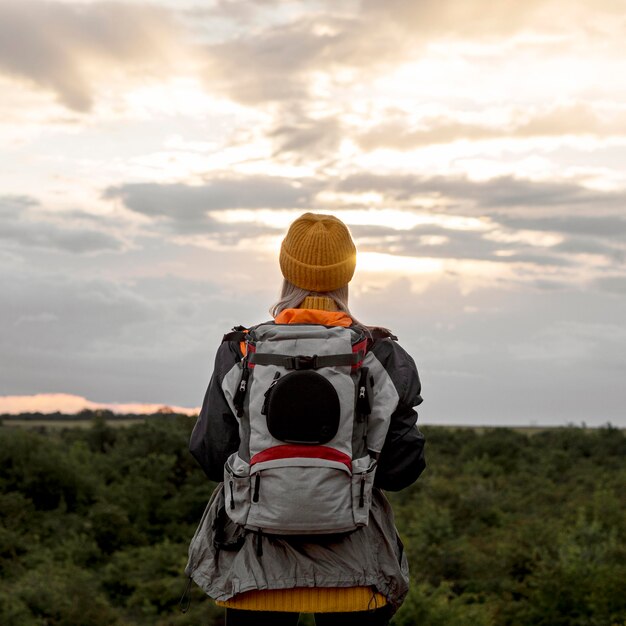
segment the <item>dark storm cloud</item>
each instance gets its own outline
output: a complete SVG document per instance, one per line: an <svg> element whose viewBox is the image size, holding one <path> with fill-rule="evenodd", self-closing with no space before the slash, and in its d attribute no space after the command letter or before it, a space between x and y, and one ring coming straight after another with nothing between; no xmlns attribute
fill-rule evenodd
<svg viewBox="0 0 626 626"><path fill-rule="evenodd" d="M114 236L94 228L86 228L80 225L81 212L74 211L71 217L60 213L48 213L38 210L38 202L33 198L25 196L0 197L0 238L18 247L34 247L52 249L73 253L89 253L120 250L123 243Z"/></svg>
<svg viewBox="0 0 626 626"><path fill-rule="evenodd" d="M94 84L110 75L112 70L118 72L133 67L135 71L158 68L162 71L175 47L178 31L170 14L156 7L107 2L89 4L48 2L37 0L0 2L0 70L12 75L29 81L42 88L52 90L63 104L77 111L89 111L93 102Z"/></svg>

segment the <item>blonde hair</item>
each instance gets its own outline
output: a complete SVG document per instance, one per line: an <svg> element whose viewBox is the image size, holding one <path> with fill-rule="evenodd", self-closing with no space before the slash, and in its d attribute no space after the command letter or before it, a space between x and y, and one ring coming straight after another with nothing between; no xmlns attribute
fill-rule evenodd
<svg viewBox="0 0 626 626"><path fill-rule="evenodd" d="M339 310L347 314L353 320L353 325L362 329L368 337L372 336L371 331L378 330L388 333L391 337L394 334L388 329L381 326L367 326L354 317L350 310L348 305L349 289L347 284L335 290L324 292L319 292L311 291L298 287L286 279L284 279L279 300L275 304L270 307L269 312L274 318L285 309L292 308L296 308L309 296L327 297L333 300Z"/></svg>
<svg viewBox="0 0 626 626"><path fill-rule="evenodd" d="M269 310L270 314L275 317L284 310L290 308L297 308L303 301L306 297L311 296L326 297L332 299L336 304L338 309L348 315L356 322L349 309L348 304L349 291L347 284L337 289L326 292L318 292L312 291L298 287L284 278L279 299Z"/></svg>

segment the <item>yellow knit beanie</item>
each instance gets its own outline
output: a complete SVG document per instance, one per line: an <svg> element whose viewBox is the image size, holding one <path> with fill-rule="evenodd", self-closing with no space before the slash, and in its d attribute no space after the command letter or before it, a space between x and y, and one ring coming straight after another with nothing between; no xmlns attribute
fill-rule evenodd
<svg viewBox="0 0 626 626"><path fill-rule="evenodd" d="M356 265L356 249L348 229L344 223L332 215L305 213L292 223L282 243L279 260L282 273L285 278L298 287L312 291L324 292L331 291L348 284L354 273Z"/></svg>

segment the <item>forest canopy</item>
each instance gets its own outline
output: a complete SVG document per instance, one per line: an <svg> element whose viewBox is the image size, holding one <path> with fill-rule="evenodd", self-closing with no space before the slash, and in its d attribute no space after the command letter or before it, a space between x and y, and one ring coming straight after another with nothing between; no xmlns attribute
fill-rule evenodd
<svg viewBox="0 0 626 626"><path fill-rule="evenodd" d="M411 567L411 592L392 622L396 626L531 626L605 626L626 624L626 522L624 500L626 441L623 431L614 427L539 429L529 432L504 428L483 429L431 427L425 427L427 468L416 484L401 492L389 495ZM0 623L6 626L195 625L223 625L223 613L193 584L189 611L183 615L177 606L186 583L184 572L188 546L215 484L209 482L186 449L194 419L180 415L159 415L118 425L107 415L91 413L88 428L45 427L38 421L28 428L11 425L8 418L0 428ZM312 624L309 617L302 617L301 624Z"/></svg>

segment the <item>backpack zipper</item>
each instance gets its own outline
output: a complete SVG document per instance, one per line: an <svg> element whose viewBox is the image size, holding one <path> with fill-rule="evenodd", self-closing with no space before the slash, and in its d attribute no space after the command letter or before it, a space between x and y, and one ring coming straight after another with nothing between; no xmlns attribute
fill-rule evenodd
<svg viewBox="0 0 626 626"><path fill-rule="evenodd" d="M242 371L239 385L233 399L233 403L238 417L243 417L244 401L247 389L250 372L248 365L248 358L247 356L242 359Z"/></svg>
<svg viewBox="0 0 626 626"><path fill-rule="evenodd" d="M267 415L268 406L271 393L276 383L281 374L278 370L275 374L273 379L269 386L264 395L264 401L261 410L261 415Z"/></svg>
<svg viewBox="0 0 626 626"><path fill-rule="evenodd" d="M259 499L259 490L260 486L261 472L257 472L255 477L254 490L252 500L253 502L258 503Z"/></svg>
<svg viewBox="0 0 626 626"><path fill-rule="evenodd" d="M372 404L368 386L369 368L365 367L362 367L360 373L359 381L357 387L358 391L356 405L356 416L358 421L361 422L365 421L370 414L372 409ZM369 382L373 387L373 381L371 380Z"/></svg>
<svg viewBox="0 0 626 626"><path fill-rule="evenodd" d="M361 477L360 491L359 502L359 507L362 508L364 507L364 497L365 483L366 473L363 473Z"/></svg>
<svg viewBox="0 0 626 626"><path fill-rule="evenodd" d="M234 481L230 479L229 483L230 489L230 508L232 511L235 507L234 494Z"/></svg>

